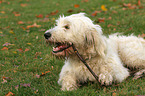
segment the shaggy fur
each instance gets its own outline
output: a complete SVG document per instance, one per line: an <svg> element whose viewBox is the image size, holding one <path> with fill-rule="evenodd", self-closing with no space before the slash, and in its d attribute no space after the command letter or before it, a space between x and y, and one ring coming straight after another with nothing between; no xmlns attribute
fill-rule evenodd
<svg viewBox="0 0 145 96"><path fill-rule="evenodd" d="M141 74L145 72L145 40L142 38L137 37L132 35L131 36L111 35L108 38L103 35L102 31L100 26L98 25L93 24L92 20L85 16L84 13L75 14L65 17L60 17L57 21L57 26L45 32L45 38L49 41L47 42L55 43L61 43L61 44L70 45L73 43L76 48L81 55L86 61L98 77L99 79L98 81L102 84L109 85L113 83L111 82L121 82L127 78L130 74L129 75L129 71L130 70L123 66L126 66L131 68L135 68L134 67L139 69L139 73L136 73L136 77L141 75ZM83 82L92 81L96 81L94 77L92 75L84 65L74 53L72 49L73 48L69 48L62 51L63 52L58 52L54 53L54 55L61 56L61 55L66 56L64 65L59 76L60 76L58 82L62 87L62 90L72 90L77 88L78 87L78 83ZM52 50L59 50L60 44L59 45L59 48L56 47ZM65 45L61 46L62 47Z"/></svg>

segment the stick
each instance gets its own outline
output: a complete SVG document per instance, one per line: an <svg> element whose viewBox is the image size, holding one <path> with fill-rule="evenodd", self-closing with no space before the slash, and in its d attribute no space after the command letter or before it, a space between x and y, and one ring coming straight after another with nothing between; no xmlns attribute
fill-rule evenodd
<svg viewBox="0 0 145 96"><path fill-rule="evenodd" d="M97 82L98 80L98 77L96 75L89 66L83 58L82 58L77 50L73 44L72 43L72 47L74 51L78 57L84 64L88 69L94 77L96 80ZM97 83L100 85L100 83L98 82Z"/></svg>

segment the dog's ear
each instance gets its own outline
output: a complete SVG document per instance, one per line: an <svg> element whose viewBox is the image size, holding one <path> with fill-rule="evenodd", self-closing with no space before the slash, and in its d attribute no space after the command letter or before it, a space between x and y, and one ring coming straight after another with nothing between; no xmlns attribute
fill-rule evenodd
<svg viewBox="0 0 145 96"><path fill-rule="evenodd" d="M86 43L86 47L87 45L89 50L89 45L92 49L93 48L94 51L98 53L98 55L103 56L105 55L106 47L105 37L103 37L101 27L98 25L94 25L93 28L92 28L86 32L85 39Z"/></svg>

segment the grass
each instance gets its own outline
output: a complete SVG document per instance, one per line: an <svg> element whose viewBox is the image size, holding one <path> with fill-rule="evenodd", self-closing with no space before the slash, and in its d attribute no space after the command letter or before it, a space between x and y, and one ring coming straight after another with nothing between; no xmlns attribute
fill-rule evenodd
<svg viewBox="0 0 145 96"><path fill-rule="evenodd" d="M47 46L44 39L43 35L46 30L54 26L55 21L59 16L63 14L65 15L69 15L74 13L83 12L87 13L87 16L91 18L96 23L98 22L98 18L105 18L105 21L101 23L97 23L102 26L104 34L107 35L117 32L123 33L125 35L133 34L137 35L145 33L144 29L145 21L144 23L145 17L144 0L141 0L141 5L134 9L130 9L127 7L123 7L124 2L126 4L131 3L132 5L137 4L137 0L88 0L88 2L83 2L80 0L75 1L73 0L12 0L0 0L0 61L0 96L4 96L9 92L11 92L17 96L33 96L37 95L40 96L55 96L59 95L65 96L63 95L70 96L70 95L77 96L86 96L91 95L89 96L100 95L107 95L105 96L112 95L114 96L119 95L129 96L138 95L145 95L145 81L144 77L137 80L132 80L132 77L130 77L124 82L110 86L98 88L98 85L90 83L85 84L75 91L68 92L64 92L60 90L61 87L57 83L58 77L64 62L63 60L57 59L51 55L51 47ZM101 11L101 5L105 5L108 10L105 12L98 13L95 17L90 15L95 11ZM40 74L44 73L45 75L37 79L36 74L40 75ZM42 26L29 26L35 23ZM6 42L11 43L11 45L3 46ZM77 8L73 7L76 3L80 6ZM56 14L52 15L52 12L56 12ZM46 16L49 20L44 19ZM21 21L23 23L17 23ZM7 49L2 49L5 47ZM27 85L29 83L30 87ZM112 18L111 20L108 18ZM111 26L108 25L111 24Z"/></svg>

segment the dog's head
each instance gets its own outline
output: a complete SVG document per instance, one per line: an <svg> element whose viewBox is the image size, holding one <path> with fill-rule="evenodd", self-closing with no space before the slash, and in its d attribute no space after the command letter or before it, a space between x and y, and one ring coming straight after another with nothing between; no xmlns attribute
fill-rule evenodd
<svg viewBox="0 0 145 96"><path fill-rule="evenodd" d="M100 26L98 25L94 25L91 19L90 19L83 14L85 13L78 13L80 14L75 14L65 17L63 16L59 18L56 22L57 22L57 25L53 28L49 30L46 31L44 35L48 42L56 44L56 47L53 47L53 54L56 55L68 56L73 53L72 44L77 48L81 55L93 54L96 55L96 54L102 56L104 55L105 47L105 42L102 35L102 31Z"/></svg>

